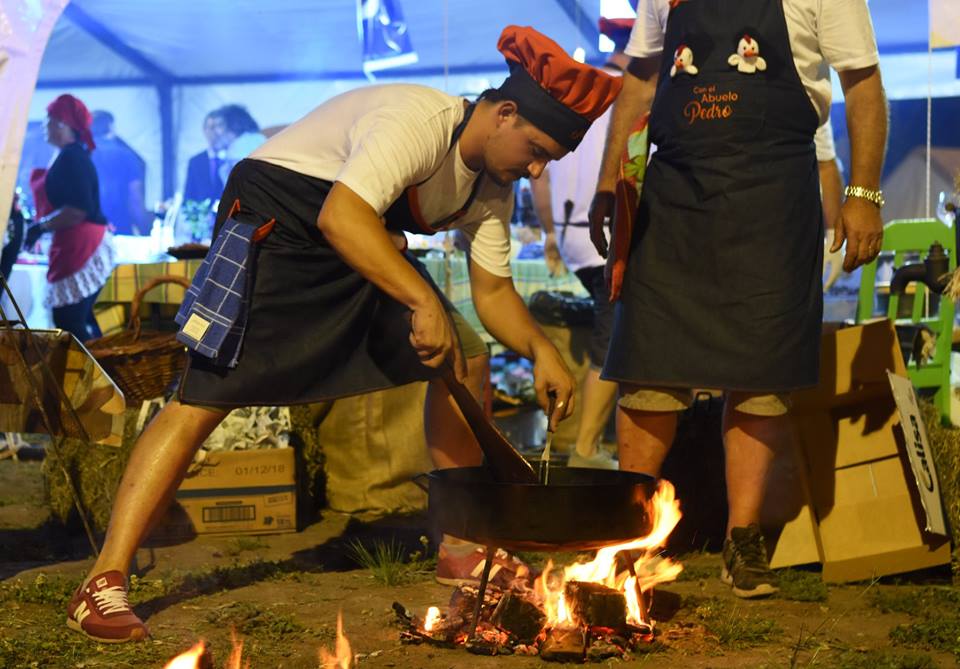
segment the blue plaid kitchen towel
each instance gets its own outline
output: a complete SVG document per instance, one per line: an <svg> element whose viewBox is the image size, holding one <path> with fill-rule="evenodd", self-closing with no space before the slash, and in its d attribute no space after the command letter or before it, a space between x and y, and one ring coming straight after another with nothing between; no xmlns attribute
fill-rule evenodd
<svg viewBox="0 0 960 669"><path fill-rule="evenodd" d="M247 319L249 276L256 226L239 222L228 217L198 270L174 319L180 328L176 338L192 350L218 363L233 368L237 363Z"/></svg>

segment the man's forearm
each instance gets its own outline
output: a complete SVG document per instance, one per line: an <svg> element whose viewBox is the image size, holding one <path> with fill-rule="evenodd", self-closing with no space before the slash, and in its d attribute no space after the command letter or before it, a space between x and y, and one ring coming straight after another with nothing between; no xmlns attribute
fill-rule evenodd
<svg viewBox="0 0 960 669"><path fill-rule="evenodd" d="M632 58L623 76L623 86L613 106L598 182L597 190L613 192L615 187L620 157L631 127L637 120L650 109L656 89L660 57L652 58Z"/></svg>
<svg viewBox="0 0 960 669"><path fill-rule="evenodd" d="M534 361L541 346L552 346L547 338L528 310L522 299L516 291L510 278L496 277L490 282L491 274L478 286L476 276L480 268L471 268L472 296L476 310L481 322L488 332L501 343L517 353Z"/></svg>
<svg viewBox="0 0 960 669"><path fill-rule="evenodd" d="M879 190L887 137L888 121L888 111L879 68L872 67L859 70L840 72L839 76L844 90L847 124L851 148L850 185Z"/></svg>
<svg viewBox="0 0 960 669"><path fill-rule="evenodd" d="M383 291L398 301L413 309L438 298L432 288L400 254L376 213L370 206L345 185L337 182L328 196L318 218L318 226L328 241L345 262Z"/></svg>

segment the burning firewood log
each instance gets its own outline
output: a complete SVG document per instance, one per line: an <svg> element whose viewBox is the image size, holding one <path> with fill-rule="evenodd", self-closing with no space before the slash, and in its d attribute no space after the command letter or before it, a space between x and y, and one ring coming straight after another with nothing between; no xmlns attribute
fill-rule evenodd
<svg viewBox="0 0 960 669"><path fill-rule="evenodd" d="M458 617L466 621L472 621L478 590L475 586L461 585L454 590L448 605L448 616L452 619ZM481 614L481 620L487 619L498 603L502 595L500 589L492 585L488 585L484 598Z"/></svg>
<svg viewBox="0 0 960 669"><path fill-rule="evenodd" d="M540 605L522 593L510 591L502 596L490 619L493 624L514 636L519 643L530 643L537 637L544 625L546 617Z"/></svg>
<svg viewBox="0 0 960 669"><path fill-rule="evenodd" d="M626 616L627 612L626 599L623 593L598 583L571 581L565 584L565 597L574 619L589 627L603 627L622 632L626 627Z"/></svg>

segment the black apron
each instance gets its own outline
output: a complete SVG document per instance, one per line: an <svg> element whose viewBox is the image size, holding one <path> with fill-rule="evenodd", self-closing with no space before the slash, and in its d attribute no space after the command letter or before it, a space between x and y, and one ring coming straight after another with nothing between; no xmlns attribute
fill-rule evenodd
<svg viewBox="0 0 960 669"><path fill-rule="evenodd" d="M333 183L261 161L246 159L233 168L221 199L216 230L223 224L235 199L241 203L234 219L257 226L276 218L272 232L256 246L247 324L237 366L230 369L192 352L180 384L179 399L184 403L228 407L259 405L288 405L323 401L397 386L434 377L437 371L423 365L409 342L409 309L383 292L345 263L316 226L317 216ZM446 229L465 214L479 187L476 183L465 205L439 222L424 223L416 198L416 186L409 187L384 215L388 230L431 234ZM433 282L425 267L408 252L404 256L434 289L449 312L455 309ZM453 151L472 110L471 106L452 135L449 151Z"/></svg>
<svg viewBox="0 0 960 669"><path fill-rule="evenodd" d="M658 145L646 172L628 265L603 378L646 386L707 387L754 392L783 392L817 384L822 304L821 270L823 237L817 163L813 139L819 120L794 65L781 0L682 0L669 14L660 74L649 123L651 142ZM767 68L748 75L727 61L745 35L758 43ZM681 68L671 77L672 55L683 45L692 50L696 75Z"/></svg>

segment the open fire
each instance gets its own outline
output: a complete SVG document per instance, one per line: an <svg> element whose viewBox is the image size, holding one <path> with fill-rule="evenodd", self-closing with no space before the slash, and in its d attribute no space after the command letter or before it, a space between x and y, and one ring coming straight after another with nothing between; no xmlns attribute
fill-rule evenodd
<svg viewBox="0 0 960 669"><path fill-rule="evenodd" d="M673 486L663 480L649 504L653 530L645 537L600 549L592 561L556 568L551 561L530 589L524 582L516 582L504 591L488 585L477 622L472 617L479 591L466 585L455 589L445 614L431 606L422 620L397 603L394 608L402 624L401 642L449 646L462 645L472 652L491 655L503 653L538 654L544 659L566 661L600 660L623 655L639 644L652 641L654 622L649 615L654 585L675 580L683 566L658 555L681 517Z"/></svg>
<svg viewBox="0 0 960 669"><path fill-rule="evenodd" d="M402 625L401 643L426 643L446 647L462 646L473 653L490 655L505 654L537 655L547 660L580 662L626 656L630 650L653 640L654 623L649 614L655 585L675 580L683 566L658 554L681 517L673 486L664 480L650 501L651 533L644 537L600 549L593 560L557 568L550 562L531 588L519 579L504 591L490 584L484 593L478 620L474 618L479 589L463 585L454 591L446 611L431 605L422 619L395 602L394 609ZM339 613L334 651L320 648L318 655L319 669L352 669L354 656ZM200 641L189 650L171 660L163 669L212 669L214 665L205 642ZM243 642L233 635L233 647L224 669L251 669L242 657Z"/></svg>

